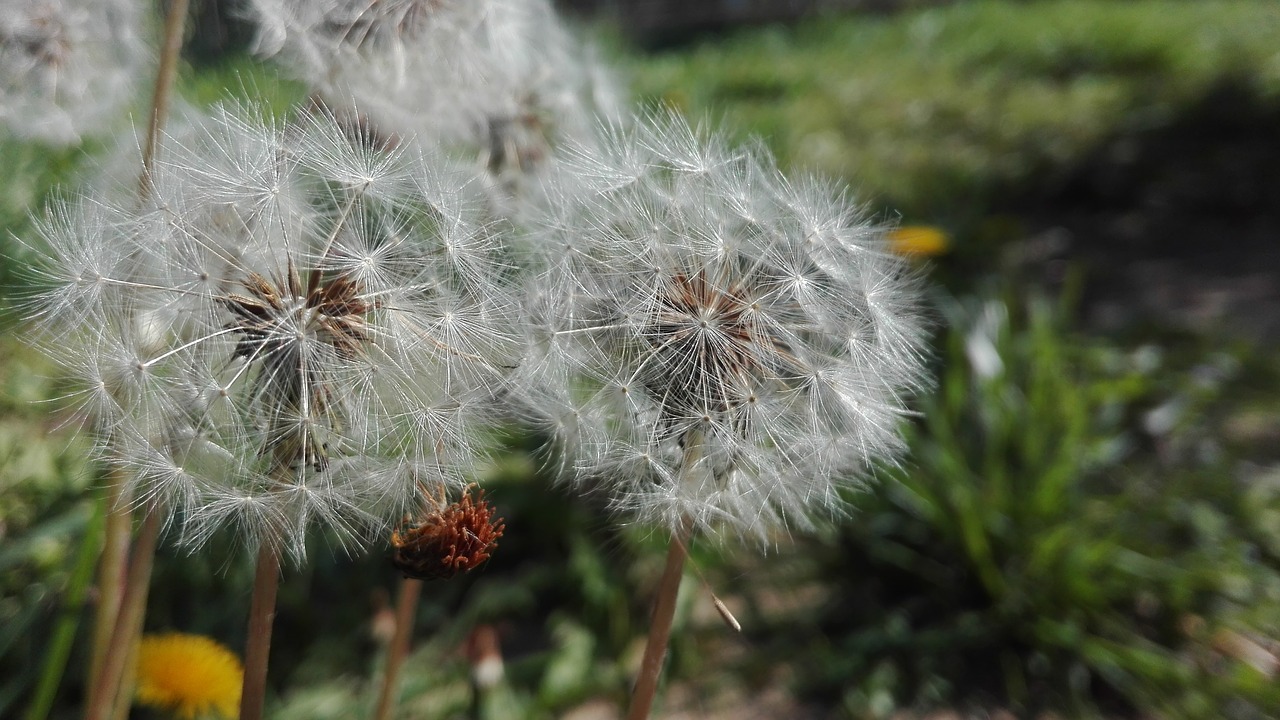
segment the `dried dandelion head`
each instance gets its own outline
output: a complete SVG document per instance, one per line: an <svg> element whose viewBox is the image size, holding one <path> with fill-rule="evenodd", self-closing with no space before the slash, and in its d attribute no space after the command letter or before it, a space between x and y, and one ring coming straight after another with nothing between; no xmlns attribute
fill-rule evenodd
<svg viewBox="0 0 1280 720"><path fill-rule="evenodd" d="M394 551L392 563L407 577L423 580L448 579L473 569L488 560L505 528L504 520L494 517L494 509L484 498L484 492L480 490L473 501L470 486L463 490L460 500L449 504L435 507L414 520L407 520L401 529L392 534L391 541Z"/></svg>
<svg viewBox="0 0 1280 720"><path fill-rule="evenodd" d="M223 108L156 164L153 205L139 210L92 198L54 207L40 231L48 252L40 266L48 289L35 301L45 346L82 380L78 399L103 432L105 453L130 470L129 497L167 509L185 543L198 547L219 529L230 527L249 545L270 542L302 558L308 529L317 526L341 542L359 545L379 537L422 500L421 490L458 486L479 451L475 439L488 418L485 407L511 365L508 320L513 302L493 242L465 194L465 175L438 156L373 151L330 118L315 115L292 127L260 121L245 109Z"/></svg>
<svg viewBox="0 0 1280 720"><path fill-rule="evenodd" d="M141 35L143 13L141 4L133 0L0 0L0 124L15 136L56 144L74 144L84 135L101 135L123 117L125 106L133 99L137 81L147 54Z"/></svg>
<svg viewBox="0 0 1280 720"><path fill-rule="evenodd" d="M690 522L703 529L767 540L773 530L840 507L839 489L901 451L898 429L906 395L922 383L923 332L912 272L891 250L881 228L865 221L842 191L818 180L791 181L780 175L762 148L731 148L722 139L692 130L682 119L669 115L647 119L634 129L613 131L599 147L581 150L552 180L551 200L533 250L541 274L525 302L530 340L524 372L531 411L560 442L579 484L607 492L617 509L645 521L678 529Z"/></svg>

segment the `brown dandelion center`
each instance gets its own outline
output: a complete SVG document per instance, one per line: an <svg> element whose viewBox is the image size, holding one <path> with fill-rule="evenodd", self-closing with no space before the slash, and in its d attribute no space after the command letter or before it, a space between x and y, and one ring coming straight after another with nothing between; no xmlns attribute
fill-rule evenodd
<svg viewBox="0 0 1280 720"><path fill-rule="evenodd" d="M322 285L318 271L313 271L310 285L304 293L296 274L292 272L286 291L282 292L264 276L252 272L243 283L248 295L230 293L222 301L236 317L234 324L241 337L233 355L248 358L277 354L308 339L330 345L339 357L346 359L358 357L369 338L366 318L378 305L362 298L359 284L345 276L339 276Z"/></svg>
<svg viewBox="0 0 1280 720"><path fill-rule="evenodd" d="M264 414L266 437L262 453L272 455L280 466L312 465L318 472L327 466L329 449L326 442L316 436L317 428L333 428L338 422L332 409L337 394L316 360L327 347L336 362L355 360L362 356L371 337L367 318L379 303L362 298L359 284L343 274L325 281L319 271L311 271L306 287L291 265L286 282L275 282L255 272L242 281L246 293L229 293L221 300L234 317L228 327L239 337L231 357L260 364L251 395Z"/></svg>
<svg viewBox="0 0 1280 720"><path fill-rule="evenodd" d="M505 529L505 524L501 518L494 518L494 510L484 498L482 490L473 501L469 487L464 490L460 500L441 509L432 510L415 522L407 521L402 528L392 534L391 543L394 549L392 562L405 576L422 580L448 579L479 566L490 557Z"/></svg>
<svg viewBox="0 0 1280 720"><path fill-rule="evenodd" d="M548 140L549 127L537 111L534 99L530 97L521 101L526 109L512 116L491 116L488 120L488 131L489 139L485 162L488 171L496 177L533 173L545 162L551 151Z"/></svg>
<svg viewBox="0 0 1280 720"><path fill-rule="evenodd" d="M724 412L737 405L750 391L754 379L775 377L778 366L790 355L786 343L774 337L761 320L756 302L737 284L722 286L708 280L705 270L694 275L676 274L660 294L646 336L659 361L650 370L646 385L674 409L684 413Z"/></svg>

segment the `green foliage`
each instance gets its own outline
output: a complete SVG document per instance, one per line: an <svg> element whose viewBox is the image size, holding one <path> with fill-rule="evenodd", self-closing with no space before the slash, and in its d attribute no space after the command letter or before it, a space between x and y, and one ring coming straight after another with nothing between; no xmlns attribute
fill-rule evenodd
<svg viewBox="0 0 1280 720"><path fill-rule="evenodd" d="M94 509L92 500L86 497L92 474L87 459L88 443L58 426L68 419L47 400L58 392L56 385L43 375L45 367L37 354L8 337L0 341L0 559L0 716L16 714L15 703L39 683L42 662L51 653L66 650L51 641L56 626L66 643L67 613L61 611L64 592L74 596L85 578L76 557L81 551Z"/></svg>
<svg viewBox="0 0 1280 720"><path fill-rule="evenodd" d="M658 56L632 68L639 93L650 102L672 103L695 116L723 117L744 132L760 133L786 164L814 168L826 174L854 179L861 195L877 205L909 216L975 220L1003 194L1063 171L1105 139L1119 132L1162 125L1221 83L1238 82L1272 101L1280 94L1280 8L1265 0L1211 0L1194 2L1083 0L1015 3L982 0L881 17L865 15L815 19L794 29L771 28L736 34L727 40Z"/></svg>
<svg viewBox="0 0 1280 720"><path fill-rule="evenodd" d="M823 576L840 578L821 627L837 641L814 657L811 692L840 694L853 715L871 714L876 697L906 704L1003 705L1025 714L1051 709L1074 716L1139 709L1177 717L1218 717L1231 702L1240 717L1254 717L1280 706L1280 692L1233 644L1274 636L1280 612L1280 564L1274 554L1276 495L1244 482L1221 460L1174 455L1156 462L1142 445L1153 440L1171 447L1204 427L1160 427L1151 417L1161 411L1131 412L1145 404L1168 401L1169 370L1150 364L1149 347L1127 356L1102 342L1076 337L1067 327L1062 310L1040 300L999 299L948 303L951 328L941 341L939 388L921 403L922 418L912 427L910 460L868 496L855 499L862 512L843 528L835 546L819 551ZM1198 387L1197 397L1173 397L1192 419L1222 396L1219 388Z"/></svg>
<svg viewBox="0 0 1280 720"><path fill-rule="evenodd" d="M281 76L278 72L246 55L238 54L225 57L215 64L200 67L198 72L187 66L180 81L183 98L197 105L206 107L231 98L251 101L255 107L277 118L281 118L293 111L299 103L306 99L306 88L301 84Z"/></svg>

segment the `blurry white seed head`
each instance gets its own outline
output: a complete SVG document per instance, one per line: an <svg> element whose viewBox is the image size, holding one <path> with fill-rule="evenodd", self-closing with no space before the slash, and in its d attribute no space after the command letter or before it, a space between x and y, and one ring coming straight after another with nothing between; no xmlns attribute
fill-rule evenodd
<svg viewBox="0 0 1280 720"><path fill-rule="evenodd" d="M261 55L272 56L308 85L323 103L348 121L368 127L387 142L443 143L472 158L502 201L535 191L538 183L528 180L549 163L556 147L571 138L583 139L593 131L595 115L621 116L617 84L594 50L565 29L547 0L256 0L251 5L262 29L255 48Z"/></svg>
<svg viewBox="0 0 1280 720"><path fill-rule="evenodd" d="M143 4L135 0L0 0L0 129L12 135L58 145L78 143L83 136L105 136L118 126L135 94L149 53L141 37L145 27Z"/></svg>

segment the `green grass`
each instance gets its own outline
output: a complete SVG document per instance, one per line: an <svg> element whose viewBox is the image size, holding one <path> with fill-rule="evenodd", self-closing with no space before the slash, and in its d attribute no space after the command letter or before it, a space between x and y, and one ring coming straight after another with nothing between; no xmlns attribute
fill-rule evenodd
<svg viewBox="0 0 1280 720"><path fill-rule="evenodd" d="M979 1L885 17L851 16L813 20L791 29L772 28L743 32L687 50L659 54L632 66L637 93L651 103L666 103L764 137L784 163L850 179L866 199L913 217L956 217L982 211L1001 196L1063 170L1111 135L1165 125L1216 86L1237 83L1267 102L1280 97L1280 5L1267 1L1086 0L1022 3Z"/></svg>
<svg viewBox="0 0 1280 720"><path fill-rule="evenodd" d="M1277 509L1274 482L1256 480L1236 466L1242 458L1199 453L1196 443L1218 436L1219 415L1242 379L1230 356L1200 357L1193 370L1077 334L1069 324L1070 305L1006 295L946 303L950 328L939 345L939 388L918 403L923 416L911 427L908 464L855 502L862 514L841 529L840 541L818 552L820 576L832 578L835 597L824 610L818 652L802 675L811 692L839 697L847 708L865 707L876 692L890 692L898 705L966 707L994 697L1023 717L1053 710L1076 718L1146 710L1167 717L1218 717L1229 701L1255 712L1280 706L1280 692L1240 655L1222 651L1223 638L1267 638L1280 631L1280 566L1270 548L1280 539L1275 522L1265 519ZM1181 406L1181 419L1161 427L1154 454L1144 408Z"/></svg>

